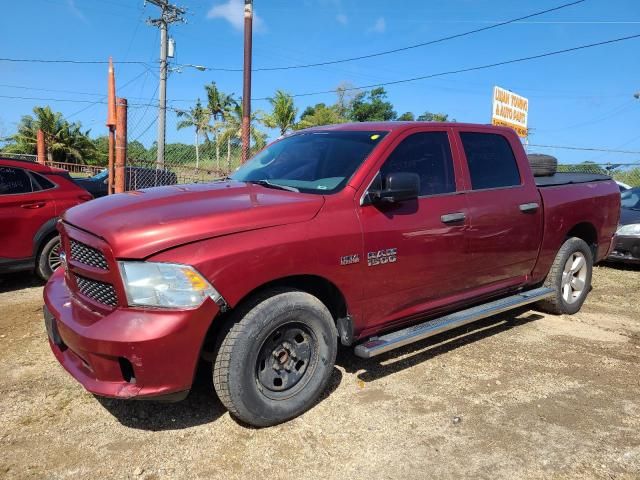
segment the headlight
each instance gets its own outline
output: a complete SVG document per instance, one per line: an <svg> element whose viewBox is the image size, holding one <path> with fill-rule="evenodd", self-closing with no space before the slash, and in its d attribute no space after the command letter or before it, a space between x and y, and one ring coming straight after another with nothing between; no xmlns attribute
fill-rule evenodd
<svg viewBox="0 0 640 480"><path fill-rule="evenodd" d="M129 306L146 306L172 308L194 308L200 306L208 296L220 305L225 302L221 296L200 273L192 267L187 265L164 263L123 261L119 263Z"/></svg>
<svg viewBox="0 0 640 480"><path fill-rule="evenodd" d="M630 236L639 235L640 237L640 224L630 224L621 227L617 230L616 234L619 235L623 235Z"/></svg>

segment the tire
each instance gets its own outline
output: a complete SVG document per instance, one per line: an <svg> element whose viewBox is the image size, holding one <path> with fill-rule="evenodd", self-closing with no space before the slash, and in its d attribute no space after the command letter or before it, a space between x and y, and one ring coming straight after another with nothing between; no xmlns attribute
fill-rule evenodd
<svg viewBox="0 0 640 480"><path fill-rule="evenodd" d="M60 243L60 239L59 235L56 235L48 239L40 249L36 261L36 273L42 280L47 281L57 267L60 266L59 253Z"/></svg>
<svg viewBox="0 0 640 480"><path fill-rule="evenodd" d="M527 155L532 172L535 177L549 176L553 176L557 171L558 159L550 155L542 154L529 154Z"/></svg>
<svg viewBox="0 0 640 480"><path fill-rule="evenodd" d="M579 311L582 306L591 287L593 263L592 249L580 238L573 237L566 240L558 252L545 281L544 286L554 289L554 295L538 303L539 308L546 312L554 314L573 314ZM580 263L580 257L584 264L578 268L576 262Z"/></svg>
<svg viewBox="0 0 640 480"><path fill-rule="evenodd" d="M277 289L263 293L231 316L220 334L213 369L214 387L221 401L234 417L247 424L257 427L264 427L278 424L298 416L313 406L326 387L333 369L337 352L337 330L330 312L322 302L310 294L301 291Z"/></svg>

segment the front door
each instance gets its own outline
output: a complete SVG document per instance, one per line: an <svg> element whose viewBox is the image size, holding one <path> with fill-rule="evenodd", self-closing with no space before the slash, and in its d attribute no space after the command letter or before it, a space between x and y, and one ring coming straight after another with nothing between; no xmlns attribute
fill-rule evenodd
<svg viewBox="0 0 640 480"><path fill-rule="evenodd" d="M450 139L452 132L449 128L416 128L398 139L368 190L373 191L384 188L387 176L392 173L405 172L418 174L420 181L420 195L417 199L391 204L373 203L360 206L359 215L362 224L366 267L365 278L365 329L407 318L444 299L465 289L469 256L465 234L468 227L467 209L463 186L459 181L459 166L452 154Z"/></svg>

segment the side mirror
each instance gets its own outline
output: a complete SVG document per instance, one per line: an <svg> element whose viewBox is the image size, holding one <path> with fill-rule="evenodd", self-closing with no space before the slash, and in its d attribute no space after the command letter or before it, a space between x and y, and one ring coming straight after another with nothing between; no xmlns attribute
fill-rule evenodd
<svg viewBox="0 0 640 480"><path fill-rule="evenodd" d="M420 178L416 173L400 172L389 174L385 179L385 188L378 192L376 197L377 202L390 203L396 203L404 201L416 199L419 195L420 191Z"/></svg>

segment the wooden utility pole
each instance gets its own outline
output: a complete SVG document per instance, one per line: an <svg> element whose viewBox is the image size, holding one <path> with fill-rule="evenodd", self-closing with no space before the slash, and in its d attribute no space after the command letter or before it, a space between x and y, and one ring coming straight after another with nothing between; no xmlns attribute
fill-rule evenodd
<svg viewBox="0 0 640 480"><path fill-rule="evenodd" d="M46 163L46 145L45 134L40 128L37 132L37 162L43 165Z"/></svg>
<svg viewBox="0 0 640 480"><path fill-rule="evenodd" d="M242 128L241 136L242 142L242 153L241 160L243 164L248 160L250 151L251 111L251 87L252 53L252 33L253 11L253 0L245 0L244 13L244 64L243 71Z"/></svg>
<svg viewBox="0 0 640 480"><path fill-rule="evenodd" d="M107 193L112 195L114 186L115 144L116 112L115 74L111 57L109 58L108 81L108 112L106 125L109 129L108 142L108 184Z"/></svg>
<svg viewBox="0 0 640 480"><path fill-rule="evenodd" d="M115 142L115 193L121 193L125 191L125 172L127 153L127 100L123 98L118 98L116 102L116 121L117 119Z"/></svg>

